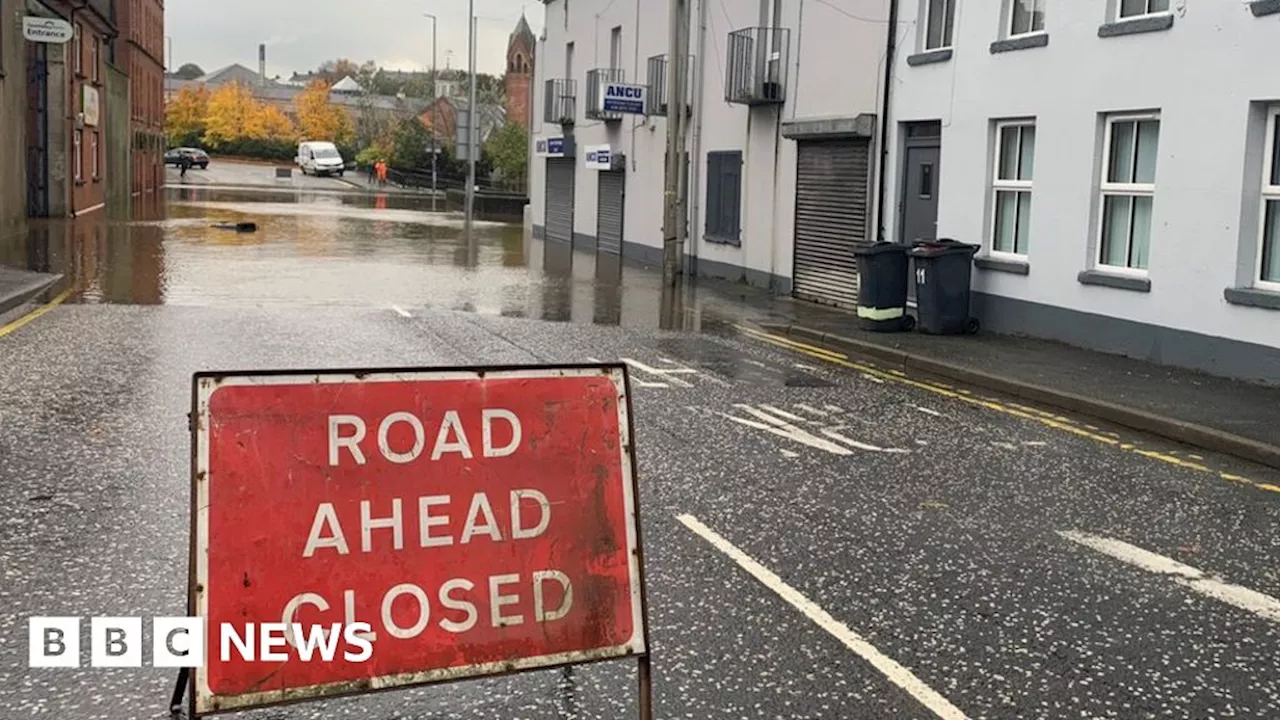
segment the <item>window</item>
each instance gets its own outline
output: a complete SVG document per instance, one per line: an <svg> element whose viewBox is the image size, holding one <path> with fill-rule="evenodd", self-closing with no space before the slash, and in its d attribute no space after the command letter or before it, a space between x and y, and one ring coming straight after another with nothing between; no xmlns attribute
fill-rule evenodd
<svg viewBox="0 0 1280 720"><path fill-rule="evenodd" d="M1156 115L1111 117L1107 121L1107 134L1101 190L1101 216L1099 264L1111 268L1146 271L1148 264L1160 121Z"/></svg>
<svg viewBox="0 0 1280 720"><path fill-rule="evenodd" d="M708 152L707 167L706 233L709 241L736 244L740 242L741 177L742 155L741 151Z"/></svg>
<svg viewBox="0 0 1280 720"><path fill-rule="evenodd" d="M1032 194L1032 182L1036 129L1034 123L1002 123L997 125L993 185L993 226L991 252L1024 256L1028 253Z"/></svg>
<svg viewBox="0 0 1280 720"><path fill-rule="evenodd" d="M1169 11L1169 0L1118 0L1119 4L1118 11L1118 17L1122 19L1145 16Z"/></svg>
<svg viewBox="0 0 1280 720"><path fill-rule="evenodd" d="M91 134L91 144L90 148L91 154L91 177L95 180L100 179L99 156L99 132L94 130Z"/></svg>
<svg viewBox="0 0 1280 720"><path fill-rule="evenodd" d="M565 79L573 79L574 49L574 43L571 42L566 44L565 69Z"/></svg>
<svg viewBox="0 0 1280 720"><path fill-rule="evenodd" d="M925 0L927 18L926 27L925 50L946 48L951 47L954 18L954 4L956 0Z"/></svg>
<svg viewBox="0 0 1280 720"><path fill-rule="evenodd" d="M1010 0L1011 14L1009 32L1010 37L1040 32L1044 32L1045 6L1046 0Z"/></svg>
<svg viewBox="0 0 1280 720"><path fill-rule="evenodd" d="M618 26L613 28L611 32L611 40L610 69L618 69L622 67L622 27Z"/></svg>
<svg viewBox="0 0 1280 720"><path fill-rule="evenodd" d="M1266 160L1263 179L1262 198L1263 211L1258 278L1261 285L1267 289L1280 291L1280 107L1271 111L1268 121L1266 149Z"/></svg>
<svg viewBox="0 0 1280 720"><path fill-rule="evenodd" d="M82 27L79 23L74 26L74 40L72 46L74 72L78 75L83 75Z"/></svg>
<svg viewBox="0 0 1280 720"><path fill-rule="evenodd" d="M83 131L77 129L74 133L73 149L74 175L75 181L80 182L83 180L83 158L82 153Z"/></svg>
<svg viewBox="0 0 1280 720"><path fill-rule="evenodd" d="M91 39L90 67L90 75L95 82L99 80L100 50L100 40L95 34Z"/></svg>

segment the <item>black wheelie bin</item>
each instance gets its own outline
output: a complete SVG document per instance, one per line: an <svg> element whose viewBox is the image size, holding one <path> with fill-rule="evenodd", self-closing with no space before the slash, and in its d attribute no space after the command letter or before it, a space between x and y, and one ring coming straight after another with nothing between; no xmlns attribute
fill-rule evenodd
<svg viewBox="0 0 1280 720"><path fill-rule="evenodd" d="M908 246L902 244L883 242L856 249L859 281L858 304L857 311L859 327L868 330L880 332L893 332L911 329L915 324L915 318L906 313L909 277Z"/></svg>
<svg viewBox="0 0 1280 720"><path fill-rule="evenodd" d="M917 304L918 328L921 332L932 334L949 334L976 333L979 328L979 321L970 315L970 293L972 270L972 258L980 247L948 239L917 243L909 252L915 263L915 277Z"/></svg>

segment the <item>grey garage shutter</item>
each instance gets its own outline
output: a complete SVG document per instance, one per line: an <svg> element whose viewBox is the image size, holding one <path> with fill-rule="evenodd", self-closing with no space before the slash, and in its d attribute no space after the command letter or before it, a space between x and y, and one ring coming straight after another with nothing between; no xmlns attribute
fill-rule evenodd
<svg viewBox="0 0 1280 720"><path fill-rule="evenodd" d="M602 253L620 254L622 246L624 197L625 189L625 173L620 171L599 171L598 176L598 212L597 229L598 251Z"/></svg>
<svg viewBox="0 0 1280 720"><path fill-rule="evenodd" d="M799 142L795 228L795 249L792 292L798 297L823 303L851 307L856 307L858 287L855 248L867 245L869 158L869 145L866 139Z"/></svg>
<svg viewBox="0 0 1280 720"><path fill-rule="evenodd" d="M546 239L569 243L573 241L574 220L575 162L573 158L548 158L547 162L546 175L546 204L545 209Z"/></svg>

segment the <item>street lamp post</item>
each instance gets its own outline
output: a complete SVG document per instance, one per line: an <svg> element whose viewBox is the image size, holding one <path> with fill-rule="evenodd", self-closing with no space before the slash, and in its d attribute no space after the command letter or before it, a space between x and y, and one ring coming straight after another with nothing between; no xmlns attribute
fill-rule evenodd
<svg viewBox="0 0 1280 720"><path fill-rule="evenodd" d="M475 4L474 0L469 0L469 77L470 81L469 96L468 161L468 176L465 200L466 223L469 229L472 222L475 196L477 135L477 120L478 110L476 102L476 27Z"/></svg>
<svg viewBox="0 0 1280 720"><path fill-rule="evenodd" d="M432 165L432 211L435 212L437 208L438 148L437 136L438 132L438 77L436 61L437 55L437 19L435 15L429 14L423 14L432 20L432 47L433 51L432 70L432 126L431 135Z"/></svg>

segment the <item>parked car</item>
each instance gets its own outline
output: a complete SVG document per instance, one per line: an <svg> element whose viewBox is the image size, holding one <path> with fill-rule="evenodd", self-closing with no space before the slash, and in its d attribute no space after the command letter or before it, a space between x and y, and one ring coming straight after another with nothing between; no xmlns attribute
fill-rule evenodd
<svg viewBox="0 0 1280 720"><path fill-rule="evenodd" d="M164 160L164 165L180 166L184 156L188 158L192 166L198 167L201 169L206 169L210 162L209 157L204 151L197 148L180 147L171 149L165 153Z"/></svg>
<svg viewBox="0 0 1280 720"><path fill-rule="evenodd" d="M304 175L309 173L317 176L335 174L341 177L346 169L346 164L333 142L320 141L306 141L299 145L296 161Z"/></svg>

